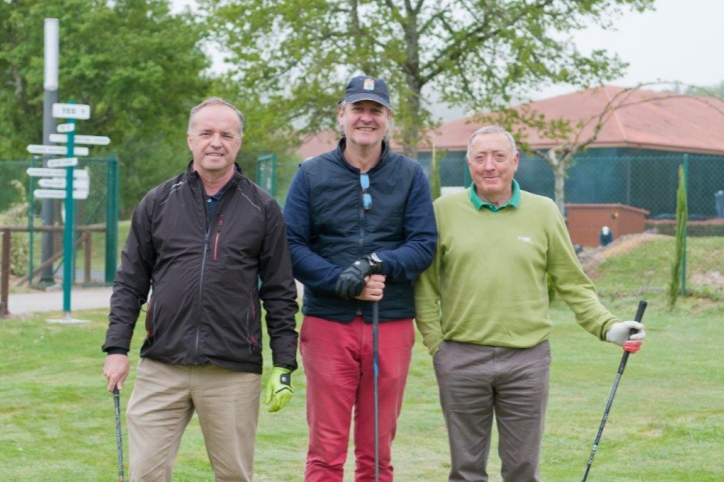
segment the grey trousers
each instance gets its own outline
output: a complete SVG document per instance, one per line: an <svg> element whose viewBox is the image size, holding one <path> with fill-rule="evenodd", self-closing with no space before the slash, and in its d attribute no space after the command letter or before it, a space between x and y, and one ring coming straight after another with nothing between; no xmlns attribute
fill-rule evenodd
<svg viewBox="0 0 724 482"><path fill-rule="evenodd" d="M441 404L448 432L451 456L450 482L488 482L488 475L486 469L490 447L492 422L494 416L499 434L498 449L502 464L501 475L504 482L539 482L539 459L549 387L550 347L547 341L528 349L515 349L445 341L432 359L439 387Z"/></svg>

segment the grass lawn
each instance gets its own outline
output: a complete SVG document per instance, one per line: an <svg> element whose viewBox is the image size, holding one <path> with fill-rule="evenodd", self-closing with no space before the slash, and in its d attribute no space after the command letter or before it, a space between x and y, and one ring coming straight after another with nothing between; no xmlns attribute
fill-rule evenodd
<svg viewBox="0 0 724 482"><path fill-rule="evenodd" d="M634 259L655 249L648 245L599 265L595 284L602 286L604 304L623 319L633 319L639 298L648 299L649 307L644 318L648 335L643 350L629 358L588 481L647 481L721 481L724 470L724 376L720 343L724 336L724 302L694 297L682 299L673 311L666 311L664 293L641 290L642 285L652 287L665 285L666 270L651 265L652 274L644 280ZM80 318L93 320L87 325L61 326L44 322L56 314L0 322L0 479L11 481L118 481L113 398L105 389L100 348L104 337L107 311L75 313ZM551 389L540 473L546 482L581 480L621 358L620 348L598 341L576 325L571 312L561 301L554 302L550 313L554 324L551 339L553 355ZM397 481L406 482L447 481L448 447L431 361L418 336L393 453ZM256 452L255 481L291 482L302 480L306 448L305 381L302 368L293 377L295 396L290 405L274 415L262 408ZM213 481L197 420L193 419L184 436L174 472L174 481ZM135 376L135 364L142 334L140 325L131 355L133 369L122 393L122 407L125 411ZM706 245L710 257L690 257L690 270L703 269L696 263L708 263L722 248ZM494 446L489 467L490 481L499 481L499 463ZM352 460L348 460L345 481L352 481ZM615 289L617 281L627 292Z"/></svg>

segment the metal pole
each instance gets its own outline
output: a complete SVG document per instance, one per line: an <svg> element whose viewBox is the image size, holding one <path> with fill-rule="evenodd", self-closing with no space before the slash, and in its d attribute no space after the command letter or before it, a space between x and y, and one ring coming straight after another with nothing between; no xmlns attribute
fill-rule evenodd
<svg viewBox="0 0 724 482"><path fill-rule="evenodd" d="M29 180L28 189L28 233L29 237L28 250L28 274L27 281L28 285L32 285L33 281L34 265L34 258L35 254L34 241L35 204L33 195L35 184L34 176L28 176ZM30 167L35 167L34 156L30 162Z"/></svg>
<svg viewBox="0 0 724 482"><path fill-rule="evenodd" d="M64 316L67 320L71 319L71 288L73 281L73 273L74 269L73 256L75 250L74 235L75 212L74 208L75 201L73 195L73 186L74 168L73 165L66 167L65 223L64 226L64 246L63 269L63 306ZM68 133L67 150L67 157L71 159L74 155L75 128ZM68 121L73 124L75 123L75 118Z"/></svg>
<svg viewBox="0 0 724 482"><path fill-rule="evenodd" d="M113 281L117 266L118 250L119 184L120 180L118 159L114 156L110 156L107 160L106 167L107 171L106 180L107 187L106 206L106 242L105 283L110 285Z"/></svg>
<svg viewBox="0 0 724 482"><path fill-rule="evenodd" d="M52 105L57 103L58 93L59 37L59 20L54 18L45 18L44 81L43 128L43 144L50 145L49 135L56 132L56 121L52 114ZM53 226L55 217L55 199L43 199L41 204L42 224L46 226ZM41 263L51 258L54 252L53 239L53 232L47 231L42 234L41 251ZM39 281L42 285L54 285L53 267L51 262L41 273ZM44 159L44 166L47 161L47 155Z"/></svg>
<svg viewBox="0 0 724 482"><path fill-rule="evenodd" d="M373 347L374 405L374 448L375 470L375 482L379 482L380 478L380 465L379 452L380 444L379 439L380 435L379 430L379 365L378 360L379 326L378 301L372 302L372 333Z"/></svg>
<svg viewBox="0 0 724 482"><path fill-rule="evenodd" d="M9 313L8 305L9 295L9 282L10 260L10 252L11 234L9 229L5 229L2 233L1 275L0 288L0 318L8 317Z"/></svg>

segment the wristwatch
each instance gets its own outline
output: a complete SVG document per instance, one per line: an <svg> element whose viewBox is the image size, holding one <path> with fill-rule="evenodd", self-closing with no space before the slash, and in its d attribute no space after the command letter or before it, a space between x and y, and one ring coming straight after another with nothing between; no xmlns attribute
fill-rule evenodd
<svg viewBox="0 0 724 482"><path fill-rule="evenodd" d="M368 261L370 265L375 273L379 273L381 270L383 261L382 261L376 253L373 253L367 257Z"/></svg>

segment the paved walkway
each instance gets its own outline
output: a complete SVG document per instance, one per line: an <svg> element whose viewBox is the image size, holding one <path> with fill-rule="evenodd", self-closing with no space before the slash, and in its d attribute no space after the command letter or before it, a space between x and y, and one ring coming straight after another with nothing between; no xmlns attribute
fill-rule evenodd
<svg viewBox="0 0 724 482"><path fill-rule="evenodd" d="M10 317L24 315L37 312L63 311L63 289L55 291L41 291L19 294L9 294L8 307ZM77 310L98 309L109 308L112 287L101 287L97 288L78 288L71 290L71 315ZM300 302L303 291L303 286L297 282L297 286Z"/></svg>
<svg viewBox="0 0 724 482"><path fill-rule="evenodd" d="M38 312L63 311L63 290L56 291L39 291L31 293L13 294L9 294L8 305L8 309L10 313L10 317L28 314ZM109 302L112 291L112 287L101 287L97 288L79 288L71 290L71 314L78 310L96 309L109 308Z"/></svg>

